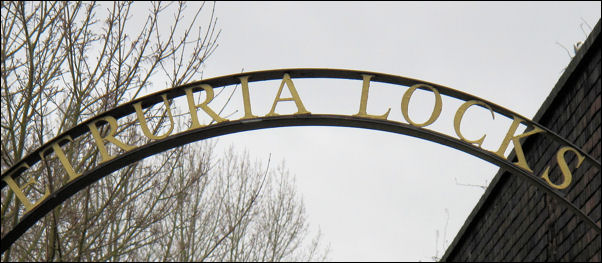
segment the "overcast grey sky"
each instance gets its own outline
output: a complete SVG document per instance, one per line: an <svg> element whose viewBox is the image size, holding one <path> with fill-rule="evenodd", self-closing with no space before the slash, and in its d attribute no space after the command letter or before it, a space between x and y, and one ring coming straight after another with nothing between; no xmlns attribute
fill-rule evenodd
<svg viewBox="0 0 602 263"><path fill-rule="evenodd" d="M573 52L573 44L583 40L600 18L600 2L475 3L343 2L216 2L218 25L222 30L218 47L205 68L204 79L241 72L285 68L337 68L373 71L419 79L444 85L481 97L528 117L533 117L571 59L559 43ZM407 136L352 128L310 127L287 127L220 136L219 149L232 146L249 151L253 158L266 160L270 153L275 164L285 160L288 169L295 174L298 188L303 197L313 229L320 228L331 247L330 259L338 261L431 261L433 256L441 256L483 193L483 189L459 184L486 185L499 168L494 165L455 149ZM313 113L353 114L357 112L362 81L320 80L294 81L306 107ZM399 103L406 88L372 83L368 111L378 115L391 108L390 119L402 121ZM509 124L497 121L494 126L488 111L468 113L464 128L471 137L482 136L485 126L489 127L484 147L495 148ZM280 81L251 86L253 109L258 116L268 113ZM452 135L451 120L459 102L444 100L443 114L431 128ZM411 103L411 113L418 119L427 117L432 107L432 94ZM296 109L283 106L277 112L292 113Z"/></svg>

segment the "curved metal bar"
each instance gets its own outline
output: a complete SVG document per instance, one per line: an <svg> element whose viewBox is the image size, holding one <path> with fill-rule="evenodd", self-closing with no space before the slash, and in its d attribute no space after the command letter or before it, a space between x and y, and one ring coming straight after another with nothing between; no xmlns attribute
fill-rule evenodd
<svg viewBox="0 0 602 263"><path fill-rule="evenodd" d="M25 215L19 223L8 233L2 238L1 247L2 254L28 229L46 214L54 208L79 191L109 174L132 163L161 152L196 141L223 135L245 131L277 127L292 126L333 126L363 128L383 131L407 135L435 142L460 150L506 169L512 173L525 177L537 187L556 198L600 233L602 232L601 228L590 218L568 200L557 193L549 186L542 181L514 165L509 161L491 152L484 150L473 145L444 134L398 122L339 115L326 115L309 114L305 115L287 115L249 119L225 122L179 133L166 138L149 143L127 152L111 160L101 164L65 185L44 200L35 208Z"/></svg>
<svg viewBox="0 0 602 263"><path fill-rule="evenodd" d="M160 152L195 141L236 132L274 127L291 126L305 126L310 125L355 127L379 130L408 135L432 141L458 149L495 164L513 173L526 177L536 186L558 199L600 233L600 227L579 209L542 181L516 166L506 159L462 141L444 134L398 122L363 118L341 115L325 115L310 114L306 115L293 115L240 120L220 123L181 133L143 145L96 167L65 185L24 216L17 226L2 238L2 253L30 227L48 212L78 191L110 173L131 163ZM21 175L24 169L18 170L24 162L31 166L40 161L40 152L53 143L65 144L63 137L68 136L74 139L89 131L87 125L108 115L118 119L135 112L133 104L141 102L143 108L147 108L162 101L161 95L166 95L169 100L184 95L184 89L205 84L217 88L240 83L239 77L250 76L248 81L252 82L281 79L286 72L293 78L333 78L362 80L364 75L372 75L372 81L407 86L418 84L427 84L435 88L442 94L466 101L471 100L479 100L489 105L496 112L510 118L514 116L522 119L530 125L538 127L554 140L572 147L581 153L593 165L600 169L600 163L578 147L543 126L498 105L469 94L436 84L404 77L372 72L334 69L281 69L275 70L241 73L199 81L161 91L136 99L93 117L66 131L43 145L2 173L2 178L8 175L15 178ZM0 190L7 184L2 180Z"/></svg>
<svg viewBox="0 0 602 263"><path fill-rule="evenodd" d="M242 76L250 76L248 81L252 82L281 79L286 72L293 78L329 78L362 80L364 75L373 75L372 81L405 86L410 86L421 83L435 87L442 94L465 101L470 100L479 100L489 105L496 112L510 118L514 116L521 118L531 126L535 126L545 131L545 135L562 144L570 146L575 149L599 169L601 168L600 162L572 143L545 127L523 116L491 102L483 99L448 87L437 84L405 77L374 72L340 69L279 69L273 70L240 73L193 82L180 86L164 90L133 100L89 119L72 128L51 140L32 152L1 174L2 179L9 173L14 178L20 176L22 171L17 171L23 162L31 166L40 160L39 153L53 143L57 142L61 145L67 143L59 141L67 135L74 139L88 131L88 124L99 118L110 116L118 119L134 112L133 104L141 102L144 109L161 102L161 95L166 95L170 99L184 95L184 89L204 84L208 84L215 88L238 84ZM5 181L0 181L0 189L6 185Z"/></svg>
<svg viewBox="0 0 602 263"><path fill-rule="evenodd" d="M241 73L218 77L194 82L161 91L136 99L93 117L66 131L41 146L16 163L1 174L1 179L9 174L14 178L19 177L24 169L19 170L23 162L31 166L40 161L40 152L57 141L60 146L68 142L60 140L66 136L70 136L75 139L88 131L88 124L93 122L97 119L107 116L111 116L117 119L136 112L132 104L142 102L142 108L147 108L162 101L161 95L166 95L169 100L183 95L185 89L203 84L208 84L215 88L241 83L239 77L250 76L248 81L252 82L281 79L286 72L293 78L329 78L362 80L364 75L370 75L374 76L371 81L407 86L418 84L426 84L434 87L442 94L465 101L472 100L479 100L489 105L496 112L510 118L514 116L521 118L531 126L535 126L545 131L543 134L560 143L574 148L596 167L601 170L601 163L579 147L545 127L523 116L489 101L448 87L437 84L405 77L374 72L342 69L281 69ZM0 190L6 186L5 181L0 181Z"/></svg>

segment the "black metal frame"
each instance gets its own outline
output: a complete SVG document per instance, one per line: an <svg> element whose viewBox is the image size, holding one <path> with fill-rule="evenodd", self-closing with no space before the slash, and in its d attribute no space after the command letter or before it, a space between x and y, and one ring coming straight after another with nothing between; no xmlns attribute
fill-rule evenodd
<svg viewBox="0 0 602 263"><path fill-rule="evenodd" d="M534 175L516 166L510 161L495 154L450 136L430 130L394 121L372 119L343 115L305 114L303 115L287 115L239 120L223 122L192 130L185 131L138 147L99 165L63 186L22 217L21 221L9 232L1 238L1 254L5 251L28 229L51 210L79 191L114 171L152 155L199 140L244 131L276 127L293 126L337 126L363 128L403 134L439 143L465 152L497 165L517 175L522 175L536 186L555 197L600 233L602 232L601 227L556 190ZM134 100L98 115L78 125L49 141L3 172L1 176L3 178L9 174L14 178L19 177L25 169L17 170L24 162L30 166L40 161L39 152L56 141L61 145L66 143L62 138L69 136L74 139L89 131L86 125L106 116L111 116L117 119L136 112L132 104L142 102L142 108L147 108L162 101L161 95L166 95L169 100L184 95L185 89L205 83L217 88L241 83L239 77L249 76L249 82L281 79L286 72L293 78L329 78L362 80L364 75L374 76L370 81L406 86L418 84L426 84L435 88L442 94L462 100L479 100L489 105L496 112L510 118L514 116L521 118L531 127L535 126L545 131L543 134L560 143L575 149L600 171L600 163L578 147L546 128L522 116L500 106L469 94L436 84L399 76L363 71L332 69L279 69L275 70L242 73L204 80L165 90ZM1 180L0 190L7 185Z"/></svg>

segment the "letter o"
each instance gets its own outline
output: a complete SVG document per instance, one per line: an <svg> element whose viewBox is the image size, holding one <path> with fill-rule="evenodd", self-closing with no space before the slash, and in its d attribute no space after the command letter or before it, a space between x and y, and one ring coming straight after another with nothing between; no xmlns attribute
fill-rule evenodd
<svg viewBox="0 0 602 263"><path fill-rule="evenodd" d="M408 89L404 94L402 98L401 107L402 113L406 121L412 125L418 127L424 127L433 123L440 115L442 108L442 100L440 94L438 90L429 85L423 84L415 84ZM421 87L428 88L435 94L435 105L430 117L426 122L422 123L416 123L412 121L409 117L408 111L409 103L411 97L416 89Z"/></svg>

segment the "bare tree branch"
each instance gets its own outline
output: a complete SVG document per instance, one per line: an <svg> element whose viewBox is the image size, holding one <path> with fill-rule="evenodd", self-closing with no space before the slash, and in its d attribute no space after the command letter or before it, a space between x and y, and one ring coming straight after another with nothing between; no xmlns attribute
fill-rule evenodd
<svg viewBox="0 0 602 263"><path fill-rule="evenodd" d="M65 201L26 232L2 257L2 261L197 261L242 261L267 259L272 261L293 260L312 260L321 257L317 239L304 250L302 244L307 232L303 204L297 196L286 171L266 168L251 164L248 157L231 151L218 159L213 154L214 143L202 142L170 150L130 165L104 178ZM1 123L0 165L3 171L44 143L88 118L138 97L152 87L168 88L202 78L202 68L216 48L220 32L215 14L215 3L155 2L42 2L2 1L1 8ZM55 156L51 156L28 169L28 177L38 181L25 189L25 194L35 200L43 195L47 187L53 191L71 179ZM102 161L91 136L81 136L61 147L77 172L89 170ZM7 186L1 193L1 211L2 236L16 225L24 212L23 206ZM121 117L116 137L128 145L143 144L150 141L136 127L136 116ZM165 113L167 108L158 106L145 109L144 113L155 134L168 130L171 124ZM183 119L187 114L175 112L176 126L184 126ZM108 151L114 155L122 151L114 145L108 145ZM99 129L103 136L110 132L107 124Z"/></svg>

